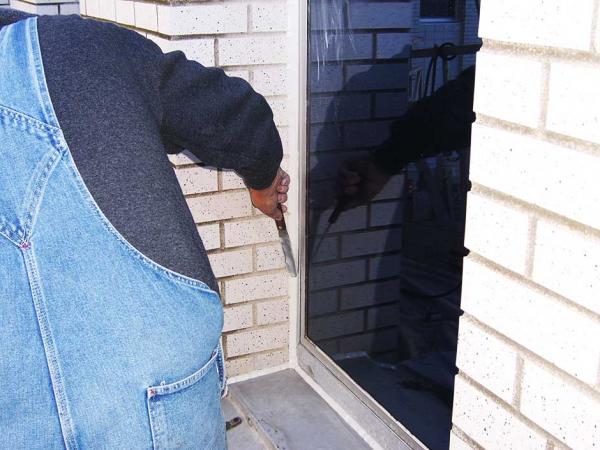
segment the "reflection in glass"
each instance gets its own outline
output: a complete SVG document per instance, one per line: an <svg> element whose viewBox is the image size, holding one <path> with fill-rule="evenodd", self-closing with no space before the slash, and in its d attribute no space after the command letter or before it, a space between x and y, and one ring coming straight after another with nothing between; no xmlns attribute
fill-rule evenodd
<svg viewBox="0 0 600 450"><path fill-rule="evenodd" d="M476 0L406 2L338 0L310 0L309 47L308 123L307 280L307 336L430 449L448 448L454 381L462 267L466 194L468 187L468 167L472 110L475 55L480 43L477 37L478 5ZM423 9L448 20L420 21Z"/></svg>

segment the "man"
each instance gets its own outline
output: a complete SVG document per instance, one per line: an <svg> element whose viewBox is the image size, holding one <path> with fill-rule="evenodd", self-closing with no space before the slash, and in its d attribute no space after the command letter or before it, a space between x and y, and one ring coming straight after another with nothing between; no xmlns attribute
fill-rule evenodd
<svg viewBox="0 0 600 450"><path fill-rule="evenodd" d="M0 448L172 448L225 448L224 425L219 399L225 392L223 357L219 341L224 317L218 287L194 222L166 155L186 148L207 165L235 170L247 185L253 205L272 218L280 218L285 209L290 178L279 166L283 149L267 101L240 78L227 77L221 68L208 68L187 59L182 52L163 53L155 43L124 27L76 16L37 16L0 8L0 218L0 374L14 388L0 395Z"/></svg>

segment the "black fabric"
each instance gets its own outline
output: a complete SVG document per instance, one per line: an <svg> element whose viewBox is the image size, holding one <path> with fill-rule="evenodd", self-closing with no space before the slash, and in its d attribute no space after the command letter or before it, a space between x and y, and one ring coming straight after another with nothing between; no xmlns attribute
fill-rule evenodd
<svg viewBox="0 0 600 450"><path fill-rule="evenodd" d="M197 62L188 60L181 51L163 53L155 43L133 31L114 24L73 15L60 16L38 16L38 29L46 79L55 110L76 164L89 190L104 213L122 235L144 254L170 269L203 281L218 292L218 287L197 229L167 156L186 148L208 165L235 170L250 188L264 188L271 184L282 158L281 141L272 118L272 111L264 98L242 79L226 76L222 69L205 67ZM0 10L0 27L32 15L6 8Z"/></svg>

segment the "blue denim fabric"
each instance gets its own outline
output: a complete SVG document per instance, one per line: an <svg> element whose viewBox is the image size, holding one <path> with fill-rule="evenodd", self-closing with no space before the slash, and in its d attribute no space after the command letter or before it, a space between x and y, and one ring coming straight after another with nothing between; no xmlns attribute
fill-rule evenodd
<svg viewBox="0 0 600 450"><path fill-rule="evenodd" d="M95 202L76 167L56 117L46 86L38 37L36 15L0 29L0 269L0 373L3 387L0 391L0 449L226 449L225 424L219 399L228 391L221 341L223 310L219 295L203 282L169 270L139 252L111 224Z"/></svg>

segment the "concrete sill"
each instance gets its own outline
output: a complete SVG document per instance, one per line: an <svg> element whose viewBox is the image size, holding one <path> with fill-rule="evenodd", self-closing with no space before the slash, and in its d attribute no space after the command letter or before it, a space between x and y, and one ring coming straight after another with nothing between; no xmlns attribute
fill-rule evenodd
<svg viewBox="0 0 600 450"><path fill-rule="evenodd" d="M267 449L290 450L345 450L349 449L360 450L370 448L357 433L292 369L286 369L281 371L232 384L229 388L229 393L223 401L223 408L226 420L238 415L243 418L243 423L227 432L229 450L260 450Z"/></svg>

